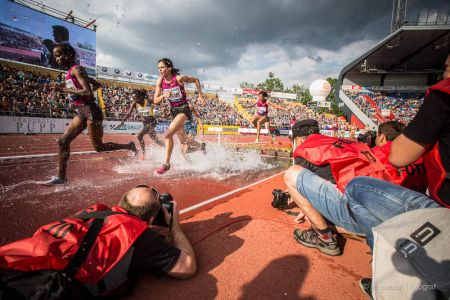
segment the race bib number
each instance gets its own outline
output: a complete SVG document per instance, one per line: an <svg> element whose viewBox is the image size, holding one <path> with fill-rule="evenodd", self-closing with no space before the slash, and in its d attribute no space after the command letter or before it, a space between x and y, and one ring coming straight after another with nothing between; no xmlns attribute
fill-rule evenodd
<svg viewBox="0 0 450 300"><path fill-rule="evenodd" d="M67 79L66 81L65 79L66 87L67 88L72 89L76 89L76 87L72 80L73 79ZM78 97L76 95L68 93L70 94L68 96L70 101L74 101L76 102L78 101Z"/></svg>
<svg viewBox="0 0 450 300"><path fill-rule="evenodd" d="M73 82L72 79L68 79L64 82L66 83L66 87L70 89L76 89L76 87Z"/></svg>
<svg viewBox="0 0 450 300"><path fill-rule="evenodd" d="M264 107L258 107L258 113L261 114L265 114L267 111L267 107L263 106Z"/></svg>
<svg viewBox="0 0 450 300"><path fill-rule="evenodd" d="M169 92L170 94L169 98L167 99L171 102L178 102L182 100L182 95L183 97L180 87L176 86L178 87L171 88L169 89L165 89L164 92Z"/></svg>

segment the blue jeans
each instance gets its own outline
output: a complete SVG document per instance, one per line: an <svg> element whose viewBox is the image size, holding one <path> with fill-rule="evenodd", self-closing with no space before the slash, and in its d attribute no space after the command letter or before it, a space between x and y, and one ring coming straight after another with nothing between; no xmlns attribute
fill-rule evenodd
<svg viewBox="0 0 450 300"><path fill-rule="evenodd" d="M357 222L352 216L347 203L346 195L341 192L335 185L329 181L324 179L307 169L303 169L299 174L296 181L296 187L298 192L310 202L313 207L324 217L330 221L335 225L343 228L348 231L360 234L364 233Z"/></svg>
<svg viewBox="0 0 450 300"><path fill-rule="evenodd" d="M373 237L372 228L386 220L397 215L413 210L423 208L431 208L440 207L440 205L425 195L386 181L381 180L369 177L356 177L350 181L345 190L346 197L353 216L357 221L366 235L369 246L373 249Z"/></svg>

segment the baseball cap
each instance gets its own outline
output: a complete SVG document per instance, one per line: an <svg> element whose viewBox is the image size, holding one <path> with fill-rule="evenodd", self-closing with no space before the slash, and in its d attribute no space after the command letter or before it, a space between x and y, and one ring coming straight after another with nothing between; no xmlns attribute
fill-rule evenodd
<svg viewBox="0 0 450 300"><path fill-rule="evenodd" d="M311 134L315 134L320 132L319 127L319 125L317 121L313 119L307 119L298 121L293 125L292 130L292 138L295 138L301 136L307 136Z"/></svg>

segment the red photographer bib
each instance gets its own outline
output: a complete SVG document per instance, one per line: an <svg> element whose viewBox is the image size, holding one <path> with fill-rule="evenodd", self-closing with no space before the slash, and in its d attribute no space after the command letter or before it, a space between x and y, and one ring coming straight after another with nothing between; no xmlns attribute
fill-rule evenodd
<svg viewBox="0 0 450 300"><path fill-rule="evenodd" d="M385 166L391 177L391 182L402 186L425 194L428 186L428 182L426 170L423 162L422 158L411 164L405 167L399 168L394 167L389 161L389 157L390 149L392 142L389 142L385 144L386 145L373 147L372 150L375 155Z"/></svg>
<svg viewBox="0 0 450 300"><path fill-rule="evenodd" d="M439 150L438 142L431 149L431 150L424 154L423 159L427 172L429 187L430 196L437 202L442 205L446 207L450 207L450 205L446 203L438 196L438 192L442 185L446 176L450 176L443 166ZM427 96L432 91L439 91L450 95L450 78L446 78L435 85L431 87L427 90ZM446 98L448 102L449 97ZM426 102L426 96L425 99Z"/></svg>
<svg viewBox="0 0 450 300"><path fill-rule="evenodd" d="M311 134L303 144L297 147L294 153L294 157L301 157L316 165L330 165L332 174L336 182L337 187L343 192L346 186L350 180L357 176L368 176L390 181L390 177L383 164L373 154L371 150L366 144L346 139L335 138L317 134Z"/></svg>
<svg viewBox="0 0 450 300"><path fill-rule="evenodd" d="M89 254L75 277L78 281L82 283L95 295L102 294L114 289L127 280L127 273L133 250L132 245L149 225L137 217L129 215L126 211L118 207L113 207L112 211L124 212L120 214L108 216ZM0 247L0 268L23 271L44 270L63 270L81 245L80 244L90 225L90 219L86 222L82 219L69 218L46 225L38 229L32 237L20 240ZM111 210L103 204L96 204L83 212Z"/></svg>

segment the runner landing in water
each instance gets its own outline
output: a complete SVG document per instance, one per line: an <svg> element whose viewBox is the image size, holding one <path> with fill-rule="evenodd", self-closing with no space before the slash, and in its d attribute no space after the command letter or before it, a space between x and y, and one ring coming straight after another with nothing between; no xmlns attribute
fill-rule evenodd
<svg viewBox="0 0 450 300"><path fill-rule="evenodd" d="M170 107L170 112L173 119L166 133L166 154L164 164L155 170L155 174L162 175L170 169L170 160L173 148L173 138L174 134L177 134L183 149L187 143L187 137L183 127L185 122L192 119L192 113L188 103L184 86L185 83L195 83L198 93L198 99L202 105L206 105L200 83L199 79L195 77L183 75L180 75L179 70L174 67L172 61L167 58L159 59L158 68L160 76L157 81L154 98L154 104L158 104L165 99L169 101Z"/></svg>
<svg viewBox="0 0 450 300"><path fill-rule="evenodd" d="M143 122L143 129L139 132L137 137L140 144L142 153L141 158L142 160L145 159L145 146L144 137L147 133L151 139L159 146L164 146L164 142L163 142L156 136L155 128L157 121L154 116L153 104L153 100L147 97L147 91L143 89L137 89L132 92L132 99L133 101L129 110L119 125L114 128L118 129L123 126L125 122L131 115L135 109Z"/></svg>

